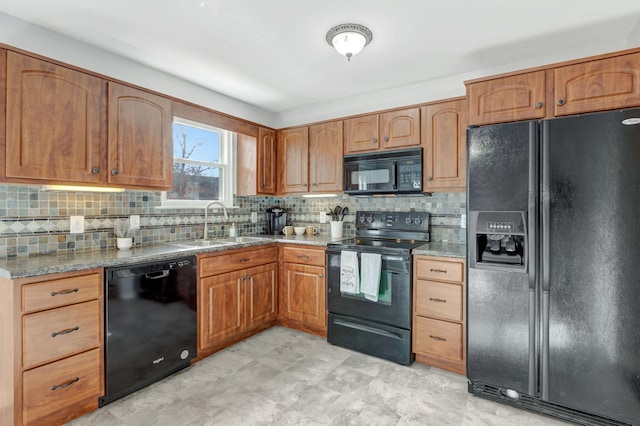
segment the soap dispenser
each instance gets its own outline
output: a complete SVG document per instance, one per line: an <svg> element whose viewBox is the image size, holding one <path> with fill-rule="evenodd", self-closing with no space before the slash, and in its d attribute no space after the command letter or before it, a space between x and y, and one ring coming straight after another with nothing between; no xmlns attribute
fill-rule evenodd
<svg viewBox="0 0 640 426"><path fill-rule="evenodd" d="M235 223L234 221L229 229L229 236L231 237L235 237L237 236L236 231Z"/></svg>

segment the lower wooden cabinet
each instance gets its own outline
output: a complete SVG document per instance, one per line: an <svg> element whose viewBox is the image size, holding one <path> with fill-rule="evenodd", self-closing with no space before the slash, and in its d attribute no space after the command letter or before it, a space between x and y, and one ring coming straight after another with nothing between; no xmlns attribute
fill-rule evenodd
<svg viewBox="0 0 640 426"><path fill-rule="evenodd" d="M102 268L78 272L57 274L12 280L0 278L0 374L0 425L60 425L98 408L98 398L104 394L103 355L103 277Z"/></svg>
<svg viewBox="0 0 640 426"><path fill-rule="evenodd" d="M465 261L461 259L424 256L414 256L413 332L413 351L416 355L416 361L462 374L466 374L466 330L465 325L466 311L465 288Z"/></svg>
<svg viewBox="0 0 640 426"><path fill-rule="evenodd" d="M278 320L283 325L320 335L326 336L327 329L325 252L324 248L302 248L298 246L282 246L280 250L281 271Z"/></svg>
<svg viewBox="0 0 640 426"><path fill-rule="evenodd" d="M24 396L23 405L23 419L25 424L32 424L37 423L50 424L50 415L64 409L74 409L75 405L91 399L96 399L103 394L102 389L102 376L101 372L102 358L100 349L95 349L49 364L27 371L23 375L23 392Z"/></svg>
<svg viewBox="0 0 640 426"><path fill-rule="evenodd" d="M199 354L223 347L226 343L230 344L245 337L245 334L275 321L277 316L277 255L275 246L262 246L257 248L232 250L228 252L205 254L198 257L199 280L198 285L198 331L198 346ZM234 268L233 272L215 273L219 271L227 271Z"/></svg>

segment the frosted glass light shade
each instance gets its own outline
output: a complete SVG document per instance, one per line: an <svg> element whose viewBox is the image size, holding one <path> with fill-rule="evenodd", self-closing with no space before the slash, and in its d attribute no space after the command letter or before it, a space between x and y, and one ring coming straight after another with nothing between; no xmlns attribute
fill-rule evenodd
<svg viewBox="0 0 640 426"><path fill-rule="evenodd" d="M371 42L372 38L372 33L367 27L357 24L341 24L330 29L327 34L326 39L328 43L335 48L337 52L345 56L350 61L351 57L361 52L365 46Z"/></svg>
<svg viewBox="0 0 640 426"><path fill-rule="evenodd" d="M337 52L347 57L348 58L361 52L364 47L366 43L366 38L361 34L353 32L345 32L337 35L333 38L332 43Z"/></svg>

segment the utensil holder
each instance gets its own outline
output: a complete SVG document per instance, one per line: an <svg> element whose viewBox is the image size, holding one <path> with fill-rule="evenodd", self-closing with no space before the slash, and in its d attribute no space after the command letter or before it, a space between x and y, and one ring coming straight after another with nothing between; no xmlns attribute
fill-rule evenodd
<svg viewBox="0 0 640 426"><path fill-rule="evenodd" d="M330 233L332 238L339 238L343 236L343 222L341 221L330 221Z"/></svg>

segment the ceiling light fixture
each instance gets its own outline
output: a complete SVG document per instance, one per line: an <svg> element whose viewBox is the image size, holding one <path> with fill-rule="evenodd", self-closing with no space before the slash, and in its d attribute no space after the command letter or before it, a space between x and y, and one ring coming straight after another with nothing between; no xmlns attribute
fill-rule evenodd
<svg viewBox="0 0 640 426"><path fill-rule="evenodd" d="M371 42L373 36L371 30L361 24L348 23L335 26L328 31L326 37L328 44L334 47L337 52L345 56L350 61L351 57L361 52L363 48Z"/></svg>

